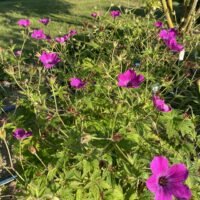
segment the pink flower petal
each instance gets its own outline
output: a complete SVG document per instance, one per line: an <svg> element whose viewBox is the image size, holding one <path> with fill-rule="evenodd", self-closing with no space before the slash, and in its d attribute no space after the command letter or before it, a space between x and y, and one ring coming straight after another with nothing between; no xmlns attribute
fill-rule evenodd
<svg viewBox="0 0 200 200"><path fill-rule="evenodd" d="M165 173L168 170L169 166L168 159L166 157L162 156L155 156L150 165L151 170L153 174L157 175Z"/></svg>
<svg viewBox="0 0 200 200"><path fill-rule="evenodd" d="M118 86L125 87L126 87L129 81L129 79L127 79L127 77L122 74L121 73L118 77Z"/></svg>
<svg viewBox="0 0 200 200"><path fill-rule="evenodd" d="M183 199L187 199L187 200L191 198L192 194L189 188L187 188L189 187L183 184L176 184L178 185L174 185L170 188L172 193L176 198Z"/></svg>
<svg viewBox="0 0 200 200"><path fill-rule="evenodd" d="M158 96L153 96L153 101L154 105L159 111L164 112L170 112L172 110L171 107L166 104L164 100L160 99L160 97Z"/></svg>
<svg viewBox="0 0 200 200"><path fill-rule="evenodd" d="M158 177L156 175L152 175L152 177L151 175L147 181L146 180L146 185L149 190L154 193L156 192L159 186L158 183L158 179L157 181Z"/></svg>
<svg viewBox="0 0 200 200"><path fill-rule="evenodd" d="M170 183L184 182L187 179L188 175L188 171L185 165L183 164L174 164L174 165L170 167L168 172L168 176Z"/></svg>
<svg viewBox="0 0 200 200"><path fill-rule="evenodd" d="M162 109L163 112L170 112L172 110L171 107L166 104L163 104Z"/></svg>
<svg viewBox="0 0 200 200"><path fill-rule="evenodd" d="M144 80L144 76L142 75L137 75L135 80L134 78L132 81L132 83L133 87L138 88Z"/></svg>
<svg viewBox="0 0 200 200"><path fill-rule="evenodd" d="M131 69L130 69L126 71L123 75L130 79L133 79L136 75L135 71Z"/></svg>
<svg viewBox="0 0 200 200"><path fill-rule="evenodd" d="M172 200L172 195L169 191L164 189L165 188L159 188L159 191L157 191L155 196L155 200Z"/></svg>
<svg viewBox="0 0 200 200"><path fill-rule="evenodd" d="M161 21L158 21L154 23L154 26L158 28L162 28L163 24Z"/></svg>

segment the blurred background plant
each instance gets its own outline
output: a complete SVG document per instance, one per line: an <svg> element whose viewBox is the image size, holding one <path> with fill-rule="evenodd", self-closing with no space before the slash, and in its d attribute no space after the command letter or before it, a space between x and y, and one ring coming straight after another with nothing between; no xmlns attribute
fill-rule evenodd
<svg viewBox="0 0 200 200"><path fill-rule="evenodd" d="M147 7L153 9L153 10L158 9L162 9L162 10L165 14L166 20L167 18L168 27L171 28L177 27L182 33L188 33L192 31L194 31L193 27L198 25L197 22L200 16L200 5L198 0L145 0Z"/></svg>

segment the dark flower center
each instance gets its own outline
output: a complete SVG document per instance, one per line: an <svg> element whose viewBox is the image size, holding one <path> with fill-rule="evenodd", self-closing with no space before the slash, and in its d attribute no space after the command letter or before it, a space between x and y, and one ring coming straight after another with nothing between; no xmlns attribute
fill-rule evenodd
<svg viewBox="0 0 200 200"><path fill-rule="evenodd" d="M127 87L132 87L133 83L132 85L132 80L129 80L127 84Z"/></svg>
<svg viewBox="0 0 200 200"><path fill-rule="evenodd" d="M163 176L159 178L159 182L158 180L160 186L167 186L168 182L167 178Z"/></svg>

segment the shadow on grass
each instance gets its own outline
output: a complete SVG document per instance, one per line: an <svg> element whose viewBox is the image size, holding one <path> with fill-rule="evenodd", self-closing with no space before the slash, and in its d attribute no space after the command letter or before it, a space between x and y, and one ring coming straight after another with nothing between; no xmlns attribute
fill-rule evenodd
<svg viewBox="0 0 200 200"><path fill-rule="evenodd" d="M75 15L70 11L75 5L67 1L61 0L2 0L0 2L0 18L2 29L2 33L0 30L0 35L1 41L3 41L1 45L6 48L5 44L10 46L16 43L20 47L23 42L21 35L21 28L16 25L17 21L21 18L37 18L39 19L45 17L50 17L55 24L54 31L59 31L65 28L66 25L78 26L82 25L81 21L90 18L86 16ZM63 25L59 25L58 23L63 23ZM6 27L5 32L4 27Z"/></svg>
<svg viewBox="0 0 200 200"><path fill-rule="evenodd" d="M22 15L24 15L28 17L31 16L43 16L55 14L59 14L63 13L70 14L70 11L69 11L72 7L73 5L70 3L66 2L62 0L17 0L5 0L7 1L0 2L1 3L0 10L1 15L6 15L7 13L16 12Z"/></svg>

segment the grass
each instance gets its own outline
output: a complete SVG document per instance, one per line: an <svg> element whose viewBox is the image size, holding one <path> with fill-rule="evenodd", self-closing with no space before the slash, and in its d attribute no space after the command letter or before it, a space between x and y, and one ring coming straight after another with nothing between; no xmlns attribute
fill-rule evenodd
<svg viewBox="0 0 200 200"><path fill-rule="evenodd" d="M33 26L37 28L42 27L37 21L42 17L50 17L52 20L52 22L46 31L54 30L50 34L56 35L64 33L70 28L77 26L81 26L84 21L91 20L90 13L96 10L99 10L103 13L107 11L111 4L120 5L124 7L128 7L132 6L137 7L141 5L140 1L120 0L41 0L8 0L4 0L0 2L0 47L5 47L9 44L15 43L20 41L20 33L19 28L16 23L21 18L27 18L31 19Z"/></svg>

